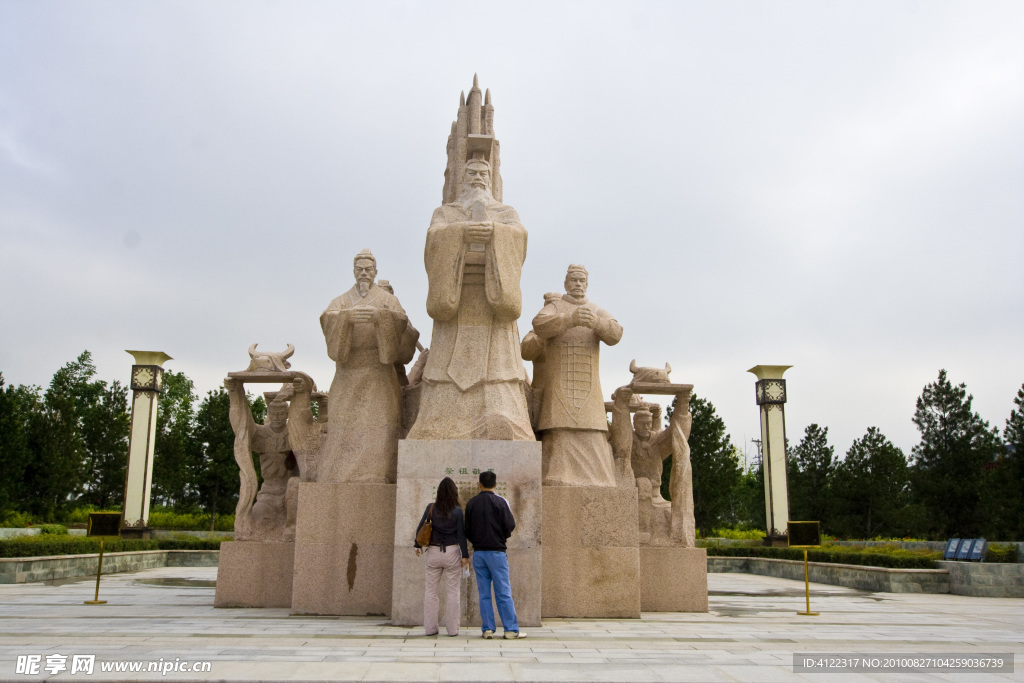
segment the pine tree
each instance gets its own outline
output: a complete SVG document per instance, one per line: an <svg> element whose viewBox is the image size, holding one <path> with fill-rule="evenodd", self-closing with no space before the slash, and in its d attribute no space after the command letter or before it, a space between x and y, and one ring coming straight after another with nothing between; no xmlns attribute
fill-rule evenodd
<svg viewBox="0 0 1024 683"><path fill-rule="evenodd" d="M800 443L789 452L789 461L787 469L789 476L789 491L790 519L820 521L823 530L827 530L829 519L830 480L835 462L833 447L828 444L828 427L822 428L814 423L805 428L804 436Z"/></svg>
<svg viewBox="0 0 1024 683"><path fill-rule="evenodd" d="M916 493L929 515L929 527L931 531L945 537L971 537L981 534L986 526L981 507L986 467L1000 455L1001 445L997 431L972 410L973 397L967 394L965 384L952 385L945 370L940 370L937 381L925 386L917 402L913 421L921 433L921 442L913 448L912 482Z"/></svg>
<svg viewBox="0 0 1024 683"><path fill-rule="evenodd" d="M990 494L985 499L985 507L992 525L990 533L993 538L1005 540L1015 540L1024 538L1024 384L1014 399L1014 407L1006 421L1003 433L1004 450L1000 457L987 469L989 483L987 488Z"/></svg>
<svg viewBox="0 0 1024 683"><path fill-rule="evenodd" d="M690 402L692 421L691 433L688 440L693 477L694 512L697 529L704 535L709 535L715 527L734 526L743 518L741 502L737 494L743 472L738 450L732 443L723 421L710 401L694 395ZM669 501L668 481L671 468L671 456L664 463L662 486L662 496ZM669 420L677 405L674 399L667 412Z"/></svg>
<svg viewBox="0 0 1024 683"><path fill-rule="evenodd" d="M835 466L831 488L834 516L829 530L839 536L869 539L876 536L905 536L908 532L905 510L909 499L909 474L905 455L875 427L870 427L864 436L853 442L844 459Z"/></svg>

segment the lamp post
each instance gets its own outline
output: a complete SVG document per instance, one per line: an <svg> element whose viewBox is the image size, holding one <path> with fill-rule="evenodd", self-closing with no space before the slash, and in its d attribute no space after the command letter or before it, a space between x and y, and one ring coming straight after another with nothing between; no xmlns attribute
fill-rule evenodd
<svg viewBox="0 0 1024 683"><path fill-rule="evenodd" d="M126 475L123 514L121 525L121 536L128 538L149 538L148 524L155 439L158 397L163 388L163 363L172 358L163 352L127 350L135 359L132 369L130 386L133 392L128 460Z"/></svg>
<svg viewBox="0 0 1024 683"><path fill-rule="evenodd" d="M758 365L748 370L758 378L755 387L756 402L760 409L760 420L762 447L762 467L765 490L766 522L766 544L786 546L789 520L786 445L784 405L787 399L786 380L782 379L783 373L792 366L782 365Z"/></svg>

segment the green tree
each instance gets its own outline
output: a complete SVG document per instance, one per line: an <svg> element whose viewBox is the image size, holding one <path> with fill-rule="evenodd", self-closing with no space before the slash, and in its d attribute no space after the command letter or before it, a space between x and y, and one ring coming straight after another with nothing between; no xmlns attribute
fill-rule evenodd
<svg viewBox="0 0 1024 683"><path fill-rule="evenodd" d="M709 535L714 528L724 526L730 527L740 523L742 506L738 491L743 473L739 451L732 443L723 421L710 401L694 395L690 402L692 421L691 433L688 440L692 469L695 523L701 534ZM664 463L661 489L663 498L670 500L668 484L672 461L672 455ZM676 407L676 402L674 398L667 412L669 420Z"/></svg>
<svg viewBox="0 0 1024 683"><path fill-rule="evenodd" d="M102 509L121 506L123 502L130 424L130 416L128 410L128 388L116 381L109 385L102 381L93 381L82 385L77 407L85 452L83 475L84 492L81 500Z"/></svg>
<svg viewBox="0 0 1024 683"><path fill-rule="evenodd" d="M208 393L197 410L194 436L191 447L196 450L191 459L195 468L193 479L198 492L201 507L211 515L211 529L214 522L212 516L218 514L233 514L237 503L240 483L237 463L234 458L234 435L229 418L230 403L228 394L222 387ZM261 424L266 416L266 403L262 396L254 398L247 393L247 399L255 421Z"/></svg>
<svg viewBox="0 0 1024 683"><path fill-rule="evenodd" d="M997 431L972 410L973 397L967 394L965 383L954 387L943 368L936 382L926 385L917 401L913 421L921 433L920 443L913 448L913 465L911 475L915 491L930 517L929 531L945 537L979 535L985 528L981 505L986 465L995 461L1001 453L1001 445Z"/></svg>
<svg viewBox="0 0 1024 683"><path fill-rule="evenodd" d="M862 538L868 539L877 536L903 536L909 532L905 512L909 501L910 485L908 467L905 454L875 427L870 427L865 435L853 442L844 460L835 465L831 487L834 515L830 524L830 531L838 536Z"/></svg>
<svg viewBox="0 0 1024 683"><path fill-rule="evenodd" d="M1024 538L1024 385L1014 399L1014 407L1006 421L1003 433L1004 449L1000 456L986 467L986 487L987 494L983 501L983 512L988 523L985 532L988 537L1003 540L1015 540Z"/></svg>
<svg viewBox="0 0 1024 683"><path fill-rule="evenodd" d="M85 471L86 447L82 431L81 416L84 401L88 400L88 386L95 372L90 353L86 350L80 356L57 371L43 397L42 410L31 412L29 423L29 448L35 457L25 471L25 490L28 494L23 503L29 512L52 520L57 513L65 510L84 491L83 476Z"/></svg>
<svg viewBox="0 0 1024 683"><path fill-rule="evenodd" d="M197 488L201 507L211 515L232 513L237 502L239 483L238 467L234 459L234 435L229 422L229 395L222 387L214 391L210 391L202 401L196 413L196 423L192 447L195 451L191 461L194 469L192 479Z"/></svg>
<svg viewBox="0 0 1024 683"><path fill-rule="evenodd" d="M200 470L200 463L190 463L190 458L200 453L199 449L193 448L195 424L194 405L197 399L193 381L182 372L166 371L164 375L163 389L158 402L152 495L154 503L179 509L183 511L193 509L198 503L199 489L192 477Z"/></svg>
<svg viewBox="0 0 1024 683"><path fill-rule="evenodd" d="M833 447L828 444L828 427L822 428L814 423L805 428L804 438L789 453L788 465L790 520L821 520L823 529L827 528L830 496L829 484L835 461Z"/></svg>
<svg viewBox="0 0 1024 683"><path fill-rule="evenodd" d="M738 524L741 528L758 529L764 530L767 526L765 504L763 471L761 466L747 468L742 474L737 490L737 498L739 506L739 517Z"/></svg>
<svg viewBox="0 0 1024 683"><path fill-rule="evenodd" d="M29 446L29 434L32 411L41 411L39 388L4 386L5 380L0 372L0 456L3 462L4 476L0 478L0 516L6 513L24 509L24 498L26 494L24 483L26 470L31 464L33 456Z"/></svg>

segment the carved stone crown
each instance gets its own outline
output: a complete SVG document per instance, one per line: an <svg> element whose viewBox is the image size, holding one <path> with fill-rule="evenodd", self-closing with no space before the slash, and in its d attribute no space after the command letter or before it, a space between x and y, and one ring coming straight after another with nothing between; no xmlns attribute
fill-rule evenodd
<svg viewBox="0 0 1024 683"><path fill-rule="evenodd" d="M460 94L460 101L457 118L452 124L451 131L447 143L447 162L443 192L442 203L455 202L461 193L463 176L466 163L471 159L484 159L491 165L492 195L498 202L502 201L503 187L500 171L500 143L494 136L493 123L494 108L491 103L489 88L485 93L481 104L481 91L478 85L478 78L475 74L473 84L467 99L464 92Z"/></svg>

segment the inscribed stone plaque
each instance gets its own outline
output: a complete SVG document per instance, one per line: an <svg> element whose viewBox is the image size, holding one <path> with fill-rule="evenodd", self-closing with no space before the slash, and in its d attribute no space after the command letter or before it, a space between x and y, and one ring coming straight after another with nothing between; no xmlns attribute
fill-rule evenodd
<svg viewBox="0 0 1024 683"><path fill-rule="evenodd" d="M423 558L416 556L413 547L416 527L427 505L435 500L438 483L448 475L458 484L462 507L479 492L478 479L480 471L493 470L497 478L496 492L508 501L516 521L516 528L507 544L513 597L520 626L539 626L541 590L541 446L540 442L485 440L463 440L431 441L403 440L399 442L397 493L394 544L394 573L391 618L395 625L421 625L423 620L424 574ZM477 590L472 570L469 580L463 580L461 587L461 623L463 627L480 624ZM445 603L442 589L441 612Z"/></svg>

